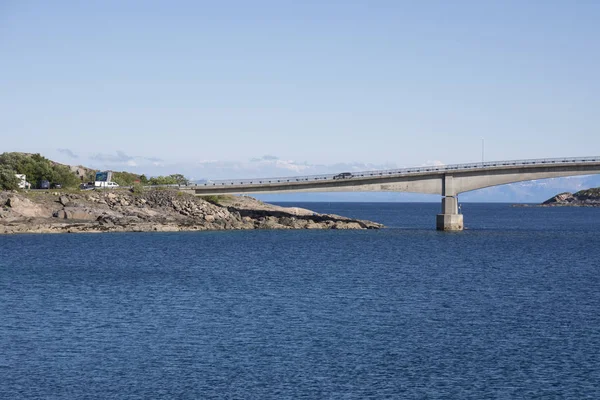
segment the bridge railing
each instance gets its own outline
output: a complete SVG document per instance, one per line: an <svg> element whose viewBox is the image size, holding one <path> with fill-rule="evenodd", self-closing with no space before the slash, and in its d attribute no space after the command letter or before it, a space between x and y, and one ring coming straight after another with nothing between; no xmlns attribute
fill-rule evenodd
<svg viewBox="0 0 600 400"><path fill-rule="evenodd" d="M467 170L492 168L506 166L517 166L551 164L567 164L593 162L600 162L600 156L594 156L590 157L554 158L516 160L504 161L495 161L468 163L448 165L415 167L384 170L376 170L356 172L351 172L350 178L365 178L415 174L413 173L456 171ZM240 185L258 185L284 183L290 183L311 182L335 180L348 180L340 174L323 174L316 175L245 179L234 179L209 181L205 183L195 184L190 186L210 187Z"/></svg>

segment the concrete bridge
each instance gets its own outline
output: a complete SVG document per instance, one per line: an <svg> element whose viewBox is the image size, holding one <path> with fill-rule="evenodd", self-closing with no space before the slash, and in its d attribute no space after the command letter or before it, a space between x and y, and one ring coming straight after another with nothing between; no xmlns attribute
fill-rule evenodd
<svg viewBox="0 0 600 400"><path fill-rule="evenodd" d="M196 195L253 194L283 192L351 192L386 191L437 194L442 195L442 209L436 220L437 230L463 230L463 216L458 209L458 194L488 187L523 181L570 176L596 174L600 173L600 156L598 157L579 157L485 162L440 166L429 166L389 170L372 171L292 177L210 181L206 183L182 187L181 190L191 192Z"/></svg>

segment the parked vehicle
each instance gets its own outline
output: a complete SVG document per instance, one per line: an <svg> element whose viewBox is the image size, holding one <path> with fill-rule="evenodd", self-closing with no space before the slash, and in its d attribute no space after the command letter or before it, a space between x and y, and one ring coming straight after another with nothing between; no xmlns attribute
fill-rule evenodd
<svg viewBox="0 0 600 400"><path fill-rule="evenodd" d="M94 187L99 188L117 188L120 186L115 182L109 182L99 181L95 181Z"/></svg>
<svg viewBox="0 0 600 400"><path fill-rule="evenodd" d="M50 187L50 182L47 180L41 180L40 183L40 189L49 189Z"/></svg>
<svg viewBox="0 0 600 400"><path fill-rule="evenodd" d="M334 180L343 179L349 179L353 177L352 173L348 172L344 172L334 176L333 178Z"/></svg>
<svg viewBox="0 0 600 400"><path fill-rule="evenodd" d="M62 184L60 183L53 183L52 182L51 187L56 189L60 189L62 188Z"/></svg>

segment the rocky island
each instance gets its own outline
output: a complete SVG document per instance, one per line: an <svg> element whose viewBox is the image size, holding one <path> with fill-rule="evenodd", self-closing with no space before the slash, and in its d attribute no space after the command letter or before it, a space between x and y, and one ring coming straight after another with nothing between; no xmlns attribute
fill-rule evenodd
<svg viewBox="0 0 600 400"><path fill-rule="evenodd" d="M0 234L25 233L123 232L148 232L259 229L377 229L384 226L374 222L352 219L330 214L321 214L305 209L293 207L288 208L267 204L248 196L213 196L201 198L174 190L146 190L141 193L135 193L126 189L110 191L102 190L80 191L31 191L27 192L11 191L0 192Z"/></svg>
<svg viewBox="0 0 600 400"><path fill-rule="evenodd" d="M600 188L590 188L592 189L582 190L573 194L568 192L561 193L545 201L540 205L545 206L568 206L591 207L600 207Z"/></svg>

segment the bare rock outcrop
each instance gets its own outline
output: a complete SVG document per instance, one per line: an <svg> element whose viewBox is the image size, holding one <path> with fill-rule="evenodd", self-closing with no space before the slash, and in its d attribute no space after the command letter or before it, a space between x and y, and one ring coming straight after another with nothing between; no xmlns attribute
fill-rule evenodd
<svg viewBox="0 0 600 400"><path fill-rule="evenodd" d="M543 206L569 206L600 207L600 188L589 189L580 191L573 194L568 192L561 193L547 200L542 203Z"/></svg>
<svg viewBox="0 0 600 400"><path fill-rule="evenodd" d="M243 229L375 229L382 228L381 224L347 218L335 215L319 214L312 211L293 207L289 208L270 205L249 197L228 196L219 198L218 205L197 197L172 190L155 190L137 194L123 190L111 192L101 191L52 193L44 192L30 193L0 192L0 204L5 204L0 210L0 233L113 232L187 231Z"/></svg>
<svg viewBox="0 0 600 400"><path fill-rule="evenodd" d="M16 217L46 217L50 216L48 210L42 206L33 202L29 199L18 195L14 194L7 198L5 202L5 206L10 208L10 210L14 215Z"/></svg>

